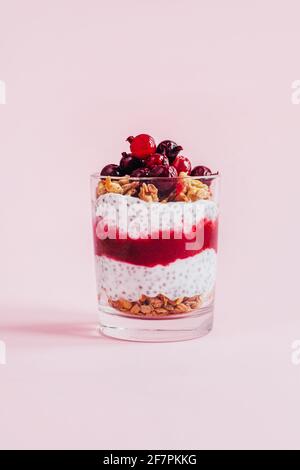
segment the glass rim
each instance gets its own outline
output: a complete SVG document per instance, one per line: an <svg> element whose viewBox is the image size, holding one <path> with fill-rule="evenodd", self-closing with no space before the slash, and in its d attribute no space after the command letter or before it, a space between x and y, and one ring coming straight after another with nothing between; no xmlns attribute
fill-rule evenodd
<svg viewBox="0 0 300 470"><path fill-rule="evenodd" d="M104 179L108 177L112 180L116 180L117 181L121 179L122 178L126 178L127 176L130 180L139 181L160 180L160 181L167 180L173 180L171 181L184 179L191 178L195 180L217 180L221 178L220 172L217 172L210 175L202 176L193 176L189 175L185 176L169 177L149 176L141 177L131 177L130 175L114 176L105 175L101 175L99 171L90 175L91 179Z"/></svg>

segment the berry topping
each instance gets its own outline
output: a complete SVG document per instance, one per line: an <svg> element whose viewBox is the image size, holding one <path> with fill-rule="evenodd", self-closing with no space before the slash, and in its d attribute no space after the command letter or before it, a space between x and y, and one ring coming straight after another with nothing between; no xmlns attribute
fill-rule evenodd
<svg viewBox="0 0 300 470"><path fill-rule="evenodd" d="M192 176L208 176L212 175L212 173L210 169L208 167L204 166L198 166L194 167L191 173Z"/></svg>
<svg viewBox="0 0 300 470"><path fill-rule="evenodd" d="M155 180L154 184L158 189L160 196L166 196L175 189L176 185L176 180L172 181L172 178L176 178L178 175L176 169L172 166L167 167L159 165L152 168L150 172L150 177L165 178L160 181L159 179Z"/></svg>
<svg viewBox="0 0 300 470"><path fill-rule="evenodd" d="M208 167L200 165L201 166L198 166L194 167L191 173L192 176L208 176L212 175L212 173L210 169ZM206 178L202 181L208 186L210 186L211 182L211 180L207 178Z"/></svg>
<svg viewBox="0 0 300 470"><path fill-rule="evenodd" d="M129 175L135 170L142 167L145 163L140 159L135 157L131 154L127 154L126 152L122 152L122 157L120 161L120 170L123 175L127 174Z"/></svg>
<svg viewBox="0 0 300 470"><path fill-rule="evenodd" d="M178 173L183 172L187 173L189 176L191 173L191 164L190 160L186 157L179 155L174 159L173 165L176 169Z"/></svg>
<svg viewBox="0 0 300 470"><path fill-rule="evenodd" d="M147 167L151 169L156 166L161 165L159 166L169 167L169 161L167 157L163 155L156 153L152 155L151 155L146 159L145 163Z"/></svg>
<svg viewBox="0 0 300 470"><path fill-rule="evenodd" d="M155 165L150 171L150 176L155 177L169 177L169 168L162 165Z"/></svg>
<svg viewBox="0 0 300 470"><path fill-rule="evenodd" d="M165 140L160 143L157 148L157 153L159 153L168 157L171 163L172 163L178 154L183 148L179 146L174 142L170 140Z"/></svg>
<svg viewBox="0 0 300 470"><path fill-rule="evenodd" d="M144 134L140 134L135 137L131 136L127 138L127 140L130 144L130 148L131 152L135 157L139 158L143 158L156 152L156 145L154 139L150 135Z"/></svg>
<svg viewBox="0 0 300 470"><path fill-rule="evenodd" d="M106 165L102 170L96 192L98 197L109 192L128 196L137 197L148 202L192 202L199 199L211 199L213 195L212 181L218 173L212 173L208 167L200 165L192 169L190 159L178 153L184 149L172 140L164 140L156 147L153 137L147 134L140 134L136 136L130 136L126 139L130 145L130 153L123 152L119 165L115 164ZM105 178L110 176L116 179Z"/></svg>
<svg viewBox="0 0 300 470"><path fill-rule="evenodd" d="M150 171L149 168L140 168L135 170L131 173L131 177L141 178L149 176Z"/></svg>
<svg viewBox="0 0 300 470"><path fill-rule="evenodd" d="M121 173L120 168L118 165L114 164L108 164L102 169L100 175L103 176L121 176Z"/></svg>

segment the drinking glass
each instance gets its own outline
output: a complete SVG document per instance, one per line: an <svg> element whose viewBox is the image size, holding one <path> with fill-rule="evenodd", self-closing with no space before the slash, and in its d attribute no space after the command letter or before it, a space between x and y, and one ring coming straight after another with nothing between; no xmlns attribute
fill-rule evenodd
<svg viewBox="0 0 300 470"><path fill-rule="evenodd" d="M98 174L91 175L93 232L100 330L106 335L117 338L136 341L174 341L191 339L205 335L212 329L216 278L219 201L219 174L203 177L191 177L184 174L176 178L152 177L139 178L121 177L105 177Z"/></svg>

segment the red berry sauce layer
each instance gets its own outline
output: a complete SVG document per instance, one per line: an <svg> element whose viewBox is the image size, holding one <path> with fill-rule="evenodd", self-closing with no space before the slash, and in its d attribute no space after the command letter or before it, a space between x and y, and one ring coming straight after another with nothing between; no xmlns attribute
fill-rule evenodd
<svg viewBox="0 0 300 470"><path fill-rule="evenodd" d="M217 246L218 220L202 220L198 225L193 227L192 231L189 235L183 233L181 239L177 239L173 230L168 233L159 231L157 238L141 238L135 239L128 237L125 239L116 229L116 235L115 239L106 238L102 240L97 237L97 229L95 225L94 232L95 255L100 256L105 256L120 261L136 265L151 267L158 265L165 266L177 260L194 256L206 249L213 248L216 252ZM190 246L193 242L194 247ZM196 232L198 240L196 240Z"/></svg>

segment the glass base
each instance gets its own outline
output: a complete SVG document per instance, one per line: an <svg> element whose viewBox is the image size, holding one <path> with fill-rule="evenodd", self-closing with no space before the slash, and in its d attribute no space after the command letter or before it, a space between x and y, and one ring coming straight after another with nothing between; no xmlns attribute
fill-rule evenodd
<svg viewBox="0 0 300 470"><path fill-rule="evenodd" d="M213 305L209 305L191 313L174 318L170 317L162 319L156 319L148 318L148 319L128 317L117 313L108 313L103 310L100 311L100 330L104 335L122 340L148 342L162 342L183 341L198 338L207 334L211 331L213 324Z"/></svg>

